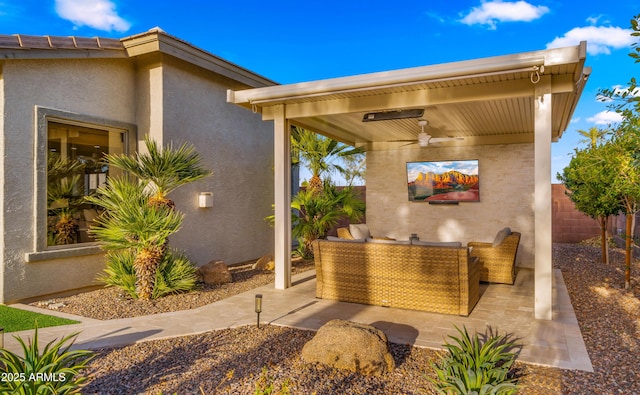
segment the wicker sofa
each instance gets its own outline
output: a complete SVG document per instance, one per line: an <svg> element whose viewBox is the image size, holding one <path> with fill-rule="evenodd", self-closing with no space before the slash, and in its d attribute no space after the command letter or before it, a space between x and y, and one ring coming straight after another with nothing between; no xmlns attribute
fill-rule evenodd
<svg viewBox="0 0 640 395"><path fill-rule="evenodd" d="M510 228L503 228L496 236L493 242L469 242L467 246L471 249L470 255L479 259L480 275L480 281L495 283L513 284L515 279L515 261L521 235L519 232L511 232Z"/></svg>
<svg viewBox="0 0 640 395"><path fill-rule="evenodd" d="M469 258L467 247L450 247L368 242L316 240L313 245L314 249L317 284L315 297L332 300L468 316L479 299L479 267L475 258Z"/></svg>

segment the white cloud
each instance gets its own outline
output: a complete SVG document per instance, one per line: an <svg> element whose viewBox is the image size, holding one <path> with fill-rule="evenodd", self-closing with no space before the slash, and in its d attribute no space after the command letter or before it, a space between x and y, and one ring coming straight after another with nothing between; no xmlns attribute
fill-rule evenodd
<svg viewBox="0 0 640 395"><path fill-rule="evenodd" d="M473 7L471 11L460 21L463 23L469 25L479 24L488 25L491 29L495 29L497 22L514 22L523 21L528 22L539 18L543 15L549 12L549 8L545 6L535 6L527 2L522 0L514 2L504 2L500 0L486 1L479 7Z"/></svg>
<svg viewBox="0 0 640 395"><path fill-rule="evenodd" d="M55 0L55 7L56 11L61 18L68 20L79 26L88 26L97 29L107 31L125 31L129 29L131 24L118 15L116 9L116 5L110 0Z"/></svg>
<svg viewBox="0 0 640 395"><path fill-rule="evenodd" d="M581 41L587 41L587 51L590 55L605 54L610 54L612 49L616 49L628 47L634 42L631 35L631 30L621 28L619 27L590 26L586 27L578 27L571 30L561 37L557 37L551 42L547 44L547 48L553 48L577 45Z"/></svg>
<svg viewBox="0 0 640 395"><path fill-rule="evenodd" d="M587 121L596 125L605 125L614 124L622 122L623 118L619 113L611 111L602 111L592 116L594 117L587 118Z"/></svg>

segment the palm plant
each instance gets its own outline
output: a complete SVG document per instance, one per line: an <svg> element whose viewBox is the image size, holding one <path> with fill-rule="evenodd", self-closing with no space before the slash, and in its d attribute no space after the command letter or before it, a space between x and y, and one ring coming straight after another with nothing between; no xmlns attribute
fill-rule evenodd
<svg viewBox="0 0 640 395"><path fill-rule="evenodd" d="M314 240L324 237L329 230L337 225L339 220L346 217L353 221L357 221L362 215L364 211L364 202L357 197L352 188L348 187L339 190L327 180L323 186L322 192L318 193L309 189L300 191L294 198L291 205L296 211L293 215L293 236L299 240L304 248L304 254L307 258L313 255L312 244Z"/></svg>
<svg viewBox="0 0 640 395"><path fill-rule="evenodd" d="M359 148L352 148L339 142L299 127L294 127L291 136L291 144L292 154L294 161L298 160L311 171L312 176L308 184L308 189L314 193L321 193L323 186L323 181L321 176L326 173L330 173L336 170L340 172L344 172L343 167L336 163L337 159L356 154L363 153Z"/></svg>
<svg viewBox="0 0 640 395"><path fill-rule="evenodd" d="M78 161L69 159L62 157L58 154L51 152L47 159L47 177L48 181L47 188L47 199L48 215L54 222L50 223L48 234L49 234L50 244L61 245L70 244L74 242L76 229L73 217L77 207L81 200L77 195L77 189L80 184L80 175L79 173L83 171L84 165Z"/></svg>
<svg viewBox="0 0 640 395"><path fill-rule="evenodd" d="M132 156L117 154L106 155L106 160L112 165L126 171L130 175L136 176L139 182L132 181L127 178L111 179L108 185L98 189L97 196L88 198L89 201L105 209L105 214L97 220L97 226L92 228L91 233L109 249L131 249L135 251L134 267L136 276L136 295L143 299L153 298L156 284L156 274L167 252L168 246L168 237L179 230L184 216L175 209L175 203L166 196L178 187L212 174L200 165L201 158L192 145L183 144L175 149L171 144L162 149L150 137L145 136L146 153L137 153Z"/></svg>
<svg viewBox="0 0 640 395"><path fill-rule="evenodd" d="M192 145L184 144L175 149L171 143L162 150L148 135L144 140L147 152L143 153L139 152L132 156L121 154L112 154L106 155L106 160L111 164L137 177L151 192L150 204L166 205L173 208L176 204L166 196L174 190L183 185L193 182L210 175L210 171L201 166L201 158Z"/></svg>
<svg viewBox="0 0 640 395"><path fill-rule="evenodd" d="M87 197L88 201L103 208L105 212L96 219L96 226L92 227L89 232L102 242L105 248L110 250L125 249L132 249L135 253L134 267L136 275L136 289L138 297L148 300L152 297L157 270L165 254L168 237L179 230L183 219L184 215L168 205L151 204L152 195L145 185L124 177L122 178L112 178L107 185L98 189L96 195Z"/></svg>

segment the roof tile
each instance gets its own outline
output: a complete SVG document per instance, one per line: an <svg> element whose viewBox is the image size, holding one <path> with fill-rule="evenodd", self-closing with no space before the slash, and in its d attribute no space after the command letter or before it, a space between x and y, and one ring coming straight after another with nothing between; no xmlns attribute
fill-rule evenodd
<svg viewBox="0 0 640 395"><path fill-rule="evenodd" d="M35 36L18 34L14 35L4 35L0 34L0 48L11 49L77 49L90 50L94 49L123 50L124 48L119 39L92 37L80 37L70 36L66 37L60 36Z"/></svg>

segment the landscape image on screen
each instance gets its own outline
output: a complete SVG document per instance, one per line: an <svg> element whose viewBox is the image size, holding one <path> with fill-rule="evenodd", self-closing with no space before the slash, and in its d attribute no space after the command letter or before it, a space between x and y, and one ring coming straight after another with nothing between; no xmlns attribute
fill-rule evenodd
<svg viewBox="0 0 640 395"><path fill-rule="evenodd" d="M455 161L407 162L407 171L408 195L410 201L446 201L475 202L479 201L479 183L478 160L461 160Z"/></svg>

